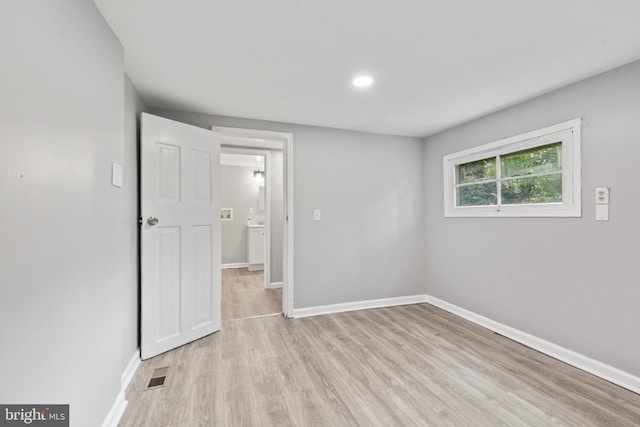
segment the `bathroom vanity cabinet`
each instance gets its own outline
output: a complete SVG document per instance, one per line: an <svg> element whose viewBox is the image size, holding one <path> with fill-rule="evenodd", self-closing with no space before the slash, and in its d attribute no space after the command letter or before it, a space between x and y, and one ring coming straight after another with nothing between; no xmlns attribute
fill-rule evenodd
<svg viewBox="0 0 640 427"><path fill-rule="evenodd" d="M248 238L247 247L248 254L247 255L248 269L251 271L264 270L265 242L265 234L264 225L248 225L247 240Z"/></svg>

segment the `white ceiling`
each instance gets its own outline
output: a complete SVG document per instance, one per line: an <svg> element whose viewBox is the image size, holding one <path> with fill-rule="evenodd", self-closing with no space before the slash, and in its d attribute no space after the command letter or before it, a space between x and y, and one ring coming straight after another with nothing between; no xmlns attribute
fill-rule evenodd
<svg viewBox="0 0 640 427"><path fill-rule="evenodd" d="M640 0L241 0L225 1L203 0L94 0L125 47L125 69L148 105L206 113L422 137L514 104L603 71L640 59ZM361 72L374 76L375 84L366 90L352 88L351 80Z"/></svg>

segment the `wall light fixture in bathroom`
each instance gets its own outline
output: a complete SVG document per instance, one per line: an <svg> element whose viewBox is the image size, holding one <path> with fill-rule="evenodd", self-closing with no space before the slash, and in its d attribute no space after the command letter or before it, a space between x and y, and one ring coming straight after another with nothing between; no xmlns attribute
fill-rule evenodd
<svg viewBox="0 0 640 427"><path fill-rule="evenodd" d="M265 172L263 171L258 170L254 170L253 175L255 181L257 182L259 186L263 186L265 181Z"/></svg>

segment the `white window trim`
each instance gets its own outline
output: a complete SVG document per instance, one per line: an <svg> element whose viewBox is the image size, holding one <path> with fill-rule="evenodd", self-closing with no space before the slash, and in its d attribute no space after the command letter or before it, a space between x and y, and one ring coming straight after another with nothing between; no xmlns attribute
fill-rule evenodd
<svg viewBox="0 0 640 427"><path fill-rule="evenodd" d="M581 118L572 120L523 134L447 155L443 159L444 183L444 217L581 217ZM558 203L481 206L456 206L456 196L455 192L456 182L456 166L473 161L507 154L549 144L562 140L562 177L563 201ZM499 175L500 166L496 164L497 178Z"/></svg>

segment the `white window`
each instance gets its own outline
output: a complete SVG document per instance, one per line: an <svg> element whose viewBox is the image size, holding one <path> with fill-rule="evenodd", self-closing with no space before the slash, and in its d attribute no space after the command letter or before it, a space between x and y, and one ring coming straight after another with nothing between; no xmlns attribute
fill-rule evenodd
<svg viewBox="0 0 640 427"><path fill-rule="evenodd" d="M580 158L580 118L549 127L474 148L444 156L444 190L445 216L452 217L498 216L513 217L581 217Z"/></svg>

